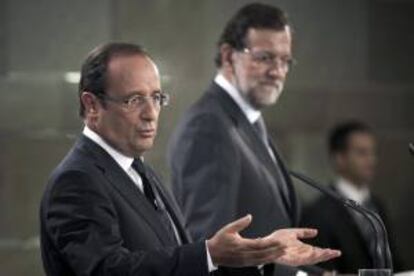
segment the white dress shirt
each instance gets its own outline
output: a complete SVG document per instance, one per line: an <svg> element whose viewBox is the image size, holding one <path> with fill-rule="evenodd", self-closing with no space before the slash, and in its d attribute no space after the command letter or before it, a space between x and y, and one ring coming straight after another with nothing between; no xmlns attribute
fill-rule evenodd
<svg viewBox="0 0 414 276"><path fill-rule="evenodd" d="M370 195L370 192L368 188L369 187L363 186L359 188L351 183L351 182L340 176L336 182L336 184L337 188L340 193L347 198L352 200L358 203L358 204L362 204L365 200L369 199Z"/></svg>
<svg viewBox="0 0 414 276"><path fill-rule="evenodd" d="M240 94L236 87L233 86L223 75L219 73L216 76L214 80L216 84L220 86L232 98L242 111L252 125L262 116L261 111L256 109L244 98ZM276 163L277 161L275 155L271 147L266 143L266 147L272 159Z"/></svg>
<svg viewBox="0 0 414 276"><path fill-rule="evenodd" d="M142 179L138 173L132 168L132 164L134 160L134 158L125 155L115 149L111 146L95 132L85 125L83 131L83 135L84 135L93 141L105 150L116 162L122 169L127 174L143 194L144 192ZM210 253L207 246L207 242L205 243L207 256L208 270L210 273L218 268L213 264ZM177 228L174 222L168 212L167 213L173 227L175 235L177 239L181 244L181 239Z"/></svg>
<svg viewBox="0 0 414 276"><path fill-rule="evenodd" d="M104 149L116 162L122 169L131 179L134 182L141 192L143 192L143 185L142 180L139 174L132 168L132 164L135 158L126 156L115 149L111 146L105 141L96 133L86 126L85 126L83 131L83 135L84 135L96 143Z"/></svg>
<svg viewBox="0 0 414 276"><path fill-rule="evenodd" d="M236 87L233 86L223 75L219 73L214 79L215 83L219 85L225 91L229 94L229 95L236 103L241 109L242 111L245 115L250 123L253 124L258 120L261 115L260 111L252 107L252 105L242 97Z"/></svg>

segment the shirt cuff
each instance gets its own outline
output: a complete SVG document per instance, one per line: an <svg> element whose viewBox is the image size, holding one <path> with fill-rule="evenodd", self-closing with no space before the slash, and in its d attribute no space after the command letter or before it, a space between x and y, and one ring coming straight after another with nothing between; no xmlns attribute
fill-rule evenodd
<svg viewBox="0 0 414 276"><path fill-rule="evenodd" d="M207 256L208 272L210 273L218 269L218 267L214 265L212 260L211 257L207 244L207 240L205 243L205 244Z"/></svg>

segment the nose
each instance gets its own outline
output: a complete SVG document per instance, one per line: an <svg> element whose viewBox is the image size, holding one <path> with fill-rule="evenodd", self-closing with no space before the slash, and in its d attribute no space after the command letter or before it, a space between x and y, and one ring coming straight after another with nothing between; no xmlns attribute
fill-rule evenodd
<svg viewBox="0 0 414 276"><path fill-rule="evenodd" d="M285 65L280 62L275 62L274 64L270 66L267 72L269 76L275 79L285 79L286 75L287 75L288 69Z"/></svg>
<svg viewBox="0 0 414 276"><path fill-rule="evenodd" d="M146 121L155 121L158 117L160 109L159 108L152 100L148 100L147 98L147 100L143 106L142 107L140 114L141 119L145 120Z"/></svg>

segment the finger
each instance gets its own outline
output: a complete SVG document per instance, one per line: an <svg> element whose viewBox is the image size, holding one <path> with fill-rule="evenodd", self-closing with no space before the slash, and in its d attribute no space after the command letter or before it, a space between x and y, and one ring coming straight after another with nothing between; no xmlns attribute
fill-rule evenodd
<svg viewBox="0 0 414 276"><path fill-rule="evenodd" d="M286 248L286 245L282 244L279 240L275 239L264 238L252 239L241 238L239 241L239 245L238 245L241 250L247 250L245 251L252 250L250 251L259 250L263 250L275 248L279 249L283 249Z"/></svg>
<svg viewBox="0 0 414 276"><path fill-rule="evenodd" d="M320 252L315 256L315 259L313 263L314 264L321 262L324 262L338 257L341 256L341 251L337 250L327 249L320 249L319 247Z"/></svg>
<svg viewBox="0 0 414 276"><path fill-rule="evenodd" d="M311 265L326 261L340 256L341 252L337 250L327 249L323 249L316 247L308 246L304 245L304 246L293 248L289 248L285 250L285 254L278 258L277 262L282 264L295 266L306 265Z"/></svg>
<svg viewBox="0 0 414 276"><path fill-rule="evenodd" d="M233 233L237 233L243 230L248 227L251 223L252 219L252 216L249 214L237 220L230 223L223 227L223 231Z"/></svg>
<svg viewBox="0 0 414 276"><path fill-rule="evenodd" d="M305 248L301 247L303 248L290 248L284 252L286 253L280 257L276 260L276 262L281 264L293 266L308 265L314 264L316 259L315 255L313 253L314 250L311 248Z"/></svg>
<svg viewBox="0 0 414 276"><path fill-rule="evenodd" d="M314 247L310 250L301 252L302 253L297 252L298 256L301 256L296 260L302 264L306 264L311 265L326 261L333 258L332 252L328 250L324 250L319 248Z"/></svg>
<svg viewBox="0 0 414 276"><path fill-rule="evenodd" d="M285 257L288 258L294 259L299 261L302 259L306 259L315 258L315 252L314 254L315 249L314 247L304 244L296 246L289 246L285 251Z"/></svg>
<svg viewBox="0 0 414 276"><path fill-rule="evenodd" d="M293 229L288 229L286 230L291 230L295 233L297 238L302 239L304 239L313 238L317 236L318 232L316 229L306 228L295 228Z"/></svg>
<svg viewBox="0 0 414 276"><path fill-rule="evenodd" d="M269 263L273 263L280 257L284 254L284 249L278 248L273 248L264 250L248 251L244 251L239 253L241 254L237 257L242 261L237 263L240 266L254 266L261 265Z"/></svg>

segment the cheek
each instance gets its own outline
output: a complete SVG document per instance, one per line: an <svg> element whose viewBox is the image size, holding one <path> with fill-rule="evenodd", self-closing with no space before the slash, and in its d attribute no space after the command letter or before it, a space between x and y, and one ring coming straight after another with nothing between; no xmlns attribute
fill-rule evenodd
<svg viewBox="0 0 414 276"><path fill-rule="evenodd" d="M247 79L254 80L259 78L266 74L266 70L261 69L256 66L251 65L247 67L246 66L245 72L244 72Z"/></svg>
<svg viewBox="0 0 414 276"><path fill-rule="evenodd" d="M245 64L241 63L243 64L236 64L235 67L235 73L237 78L241 85L246 86L250 86L261 74L260 70L254 66L250 64Z"/></svg>
<svg viewBox="0 0 414 276"><path fill-rule="evenodd" d="M114 114L114 115L107 118L106 117L106 122L107 130L111 132L111 136L116 137L117 137L117 140L122 140L130 136L132 132L133 128L133 124L131 123L131 119L121 115L123 114Z"/></svg>
<svg viewBox="0 0 414 276"><path fill-rule="evenodd" d="M109 125L111 129L113 129L114 132L116 132L120 131L123 127L122 128L124 121L118 116L111 116L107 118L107 125Z"/></svg>

